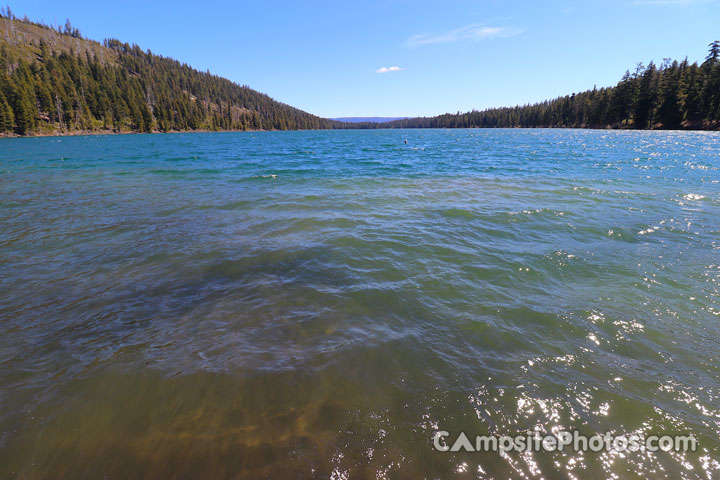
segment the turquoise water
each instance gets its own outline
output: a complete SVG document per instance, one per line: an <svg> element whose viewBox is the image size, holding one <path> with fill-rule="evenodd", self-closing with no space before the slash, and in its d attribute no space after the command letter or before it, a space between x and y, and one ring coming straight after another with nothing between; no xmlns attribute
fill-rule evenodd
<svg viewBox="0 0 720 480"><path fill-rule="evenodd" d="M384 131L263 132L2 139L0 147L0 478L610 478L710 478L720 470L720 183L720 133L551 130L396 130ZM432 443L434 431L503 434L560 428L592 433L696 434L698 452L614 453L541 452L500 457L496 453L436 452Z"/></svg>

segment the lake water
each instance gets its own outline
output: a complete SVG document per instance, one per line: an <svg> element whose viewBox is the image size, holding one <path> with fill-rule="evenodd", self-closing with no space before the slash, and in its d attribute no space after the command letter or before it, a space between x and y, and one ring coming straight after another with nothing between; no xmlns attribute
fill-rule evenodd
<svg viewBox="0 0 720 480"><path fill-rule="evenodd" d="M0 478L579 478L710 478L720 471L720 133L550 130L391 130L377 131L253 132L0 139ZM433 447L433 432L512 435L530 430L553 431L561 428L583 433L694 434L698 440L697 452L548 452L514 453L438 452Z"/></svg>

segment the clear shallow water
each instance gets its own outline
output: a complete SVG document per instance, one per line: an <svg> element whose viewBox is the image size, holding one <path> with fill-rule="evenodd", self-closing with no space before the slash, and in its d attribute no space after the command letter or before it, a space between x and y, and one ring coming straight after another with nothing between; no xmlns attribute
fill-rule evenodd
<svg viewBox="0 0 720 480"><path fill-rule="evenodd" d="M717 133L544 130L423 130L235 133L0 139L0 478L469 478L486 477L603 478L710 478L720 470L720 254L720 137ZM585 432L696 434L700 442L697 453L606 454L562 452L499 456L493 453L438 453L431 448L433 431L508 434L557 427Z"/></svg>

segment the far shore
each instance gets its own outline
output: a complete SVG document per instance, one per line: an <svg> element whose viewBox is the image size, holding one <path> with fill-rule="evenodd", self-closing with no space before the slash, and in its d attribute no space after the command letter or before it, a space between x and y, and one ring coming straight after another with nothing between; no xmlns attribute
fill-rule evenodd
<svg viewBox="0 0 720 480"><path fill-rule="evenodd" d="M58 130L46 132L35 132L29 135L21 135L13 133L0 133L0 138L23 138L46 137L86 136L101 135L126 135L149 134L178 133L212 133L227 132L257 132L266 130L213 130L205 129L183 130L170 130L166 131L154 130L150 132L106 130L78 130L64 131Z"/></svg>
<svg viewBox="0 0 720 480"><path fill-rule="evenodd" d="M205 129L183 130L171 130L165 131L155 130L147 132L107 129L97 130L56 130L41 132L35 132L29 135L21 135L13 133L0 133L0 138L23 138L46 137L84 136L103 135L124 135L157 134L196 133L219 133L242 132L287 131L309 131L304 129L292 130L265 130L261 129L239 130L215 130ZM580 127L567 127L563 126L557 127L546 126L526 127L474 127L456 128L438 127L445 130L466 129L491 130L498 129L550 129L564 130L568 129L593 130L652 131L678 131L687 132L696 131L701 132L720 131L720 123L718 124L684 125L684 128L674 130L661 128L645 129L636 129L631 126ZM370 128L350 128L341 129L321 129L325 130L422 130L427 129L414 127L406 128L386 128L382 127Z"/></svg>

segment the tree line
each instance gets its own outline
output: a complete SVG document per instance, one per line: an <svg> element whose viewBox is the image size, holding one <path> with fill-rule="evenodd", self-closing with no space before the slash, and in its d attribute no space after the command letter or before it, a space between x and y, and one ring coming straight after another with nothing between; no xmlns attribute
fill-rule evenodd
<svg viewBox="0 0 720 480"><path fill-rule="evenodd" d="M531 105L492 109L422 118L412 118L381 124L379 128L485 128L540 127L666 129L720 129L720 40L709 43L709 52L705 61L701 64L665 59L659 67L652 62L645 66L640 62L632 73L628 70L616 86L590 90ZM363 124L363 128L377 128L377 125Z"/></svg>
<svg viewBox="0 0 720 480"><path fill-rule="evenodd" d="M81 131L130 131L134 132L206 130L280 130L350 128L457 128L544 127L666 129L720 129L720 41L711 42L706 60L702 64L665 59L660 66L638 64L632 72L628 70L616 86L585 91L536 104L419 118L410 118L384 123L347 123L321 118L279 102L262 93L206 72L200 72L187 65L115 39L106 39L102 44L86 39L67 21L63 28L17 19L8 7L0 9L0 26L6 30L0 41L0 133L24 135ZM93 47L78 52L54 40L63 36ZM11 43L14 24L28 25L30 33ZM108 54L98 59L98 48Z"/></svg>

